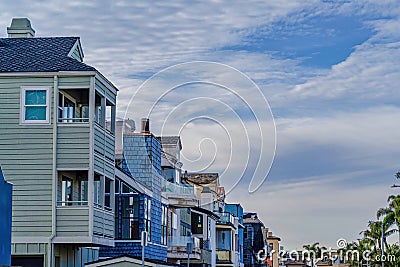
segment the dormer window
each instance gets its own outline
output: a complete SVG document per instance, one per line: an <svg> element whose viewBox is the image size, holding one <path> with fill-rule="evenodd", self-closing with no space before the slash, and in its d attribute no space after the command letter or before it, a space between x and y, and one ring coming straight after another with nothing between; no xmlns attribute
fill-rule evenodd
<svg viewBox="0 0 400 267"><path fill-rule="evenodd" d="M21 87L21 123L27 123L25 124L32 123L32 124L49 123L50 119L49 96L50 88L46 87L47 88L41 87Z"/></svg>

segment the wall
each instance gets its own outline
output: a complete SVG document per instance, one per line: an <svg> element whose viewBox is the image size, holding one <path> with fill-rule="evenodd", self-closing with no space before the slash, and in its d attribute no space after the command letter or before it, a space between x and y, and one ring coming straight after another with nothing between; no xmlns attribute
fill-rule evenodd
<svg viewBox="0 0 400 267"><path fill-rule="evenodd" d="M226 211L232 214L233 216L238 217L239 221L239 223L243 225L243 209L241 205L239 204L226 204L225 208L225 212ZM239 260L240 263L243 263L244 253L243 255L244 243L244 229L240 227L238 230L238 241L240 257Z"/></svg>
<svg viewBox="0 0 400 267"><path fill-rule="evenodd" d="M124 171L129 173L136 180L143 184L154 193L151 199L151 240L145 248L145 258L158 259L156 260L167 261L167 246L161 245L161 218L162 214L161 191L161 143L151 134L129 133L124 135L123 141L124 151L124 160L123 167ZM100 250L100 257L115 257L124 255L128 255L141 258L142 248L140 244L140 240L128 240L120 241L116 240L115 247L102 247ZM139 216L140 220L139 227L139 232L145 231L144 218L144 198L150 198L142 193L140 199Z"/></svg>
<svg viewBox="0 0 400 267"><path fill-rule="evenodd" d="M12 185L4 181L4 178L0 167L0 209L1 213L0 220L0 266L7 266L11 265L11 229L12 213L11 215L12 207Z"/></svg>

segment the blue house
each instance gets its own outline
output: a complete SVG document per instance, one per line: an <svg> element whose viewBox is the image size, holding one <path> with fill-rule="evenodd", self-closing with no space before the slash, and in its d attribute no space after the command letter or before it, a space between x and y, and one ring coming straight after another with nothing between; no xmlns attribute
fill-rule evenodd
<svg viewBox="0 0 400 267"><path fill-rule="evenodd" d="M167 211L168 203L163 203L161 195L162 187L161 154L161 146L160 141L148 130L148 120L146 125L141 132L136 132L124 133L123 140L123 158L119 167L121 171L116 173L115 200L115 247L101 247L99 256L102 258L112 258L127 255L134 257L141 257L142 249L140 241L142 231L148 232L148 244L145 248L145 258L163 262L167 262ZM136 182L136 186L131 185Z"/></svg>
<svg viewBox="0 0 400 267"><path fill-rule="evenodd" d="M11 232L12 212L11 214L12 208L12 185L6 182L3 175L1 168L0 169L0 209L1 213L0 220L0 266L11 266Z"/></svg>
<svg viewBox="0 0 400 267"><path fill-rule="evenodd" d="M239 203L237 204L226 204L225 207L225 211L230 213L231 214L235 217L237 217L239 221L238 236L238 243L239 255L240 255L239 259L239 263L242 264L244 263L243 259L244 259L243 251L244 247L244 235L243 216L243 208Z"/></svg>

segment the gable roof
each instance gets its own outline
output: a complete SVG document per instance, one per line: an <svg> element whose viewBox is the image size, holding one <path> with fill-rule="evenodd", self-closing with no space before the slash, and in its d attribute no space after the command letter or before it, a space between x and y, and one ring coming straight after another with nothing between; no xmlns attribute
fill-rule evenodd
<svg viewBox="0 0 400 267"><path fill-rule="evenodd" d="M199 184L205 184L205 185L209 184L213 182L219 178L219 174L217 173L189 173L188 176L187 180L194 183Z"/></svg>
<svg viewBox="0 0 400 267"><path fill-rule="evenodd" d="M180 150L182 147L180 136L159 136L158 135L157 140L158 138L161 143L161 144L166 145L177 145L178 143Z"/></svg>
<svg viewBox="0 0 400 267"><path fill-rule="evenodd" d="M78 37L48 37L46 38L0 38L0 73L9 72L43 72L66 71L95 71L96 69L77 60L68 56L74 46L81 39Z"/></svg>

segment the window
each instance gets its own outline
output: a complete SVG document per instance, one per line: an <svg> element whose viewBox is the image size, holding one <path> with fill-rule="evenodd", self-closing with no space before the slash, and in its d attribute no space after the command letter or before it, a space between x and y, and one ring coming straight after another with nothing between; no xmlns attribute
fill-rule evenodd
<svg viewBox="0 0 400 267"><path fill-rule="evenodd" d="M151 199L144 198L144 225L146 230L148 234L148 241L151 241Z"/></svg>
<svg viewBox="0 0 400 267"><path fill-rule="evenodd" d="M168 182L175 183L175 171L176 173L175 169L169 168L165 168L164 167L163 172L164 177Z"/></svg>
<svg viewBox="0 0 400 267"><path fill-rule="evenodd" d="M80 183L80 201L85 202L87 203L88 199L88 181L86 180L81 180Z"/></svg>
<svg viewBox="0 0 400 267"><path fill-rule="evenodd" d="M192 213L191 220L191 229L193 234L203 234L203 216L202 214Z"/></svg>
<svg viewBox="0 0 400 267"><path fill-rule="evenodd" d="M172 219L171 217L172 223L172 229L177 229L178 227L178 219L177 214L173 213L172 214Z"/></svg>
<svg viewBox="0 0 400 267"><path fill-rule="evenodd" d="M139 198L137 195L127 194L117 194L116 197L116 202L115 206L116 214L116 222L115 227L116 239L133 240L140 240L139 225Z"/></svg>
<svg viewBox="0 0 400 267"><path fill-rule="evenodd" d="M161 243L163 245L167 245L167 214L168 210L166 206L162 206L162 215L161 224L162 222Z"/></svg>
<svg viewBox="0 0 400 267"><path fill-rule="evenodd" d="M94 178L94 198L93 200L95 205L101 206L101 182L100 180L101 178L99 174L95 173Z"/></svg>
<svg viewBox="0 0 400 267"><path fill-rule="evenodd" d="M69 178L65 176L62 176L62 200L61 205L64 206L69 205L69 206L73 204L72 200L73 194L72 195L73 189L72 185L73 187L72 179Z"/></svg>
<svg viewBox="0 0 400 267"><path fill-rule="evenodd" d="M49 103L49 88L28 88L22 87L21 92L21 123L50 123L50 115L49 117L50 112Z"/></svg>
<svg viewBox="0 0 400 267"><path fill-rule="evenodd" d="M112 181L111 179L105 178L105 196L104 205L106 209L111 209L111 191Z"/></svg>
<svg viewBox="0 0 400 267"><path fill-rule="evenodd" d="M74 122L75 112L75 103L73 102L62 93L60 91L59 95L58 114L59 122L65 122L63 123L70 122Z"/></svg>

